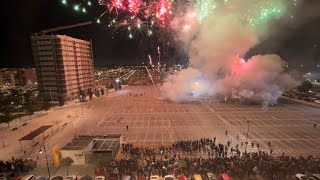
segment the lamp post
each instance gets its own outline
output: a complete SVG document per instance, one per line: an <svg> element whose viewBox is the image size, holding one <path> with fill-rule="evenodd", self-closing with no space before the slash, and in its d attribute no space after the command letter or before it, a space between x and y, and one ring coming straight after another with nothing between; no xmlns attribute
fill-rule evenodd
<svg viewBox="0 0 320 180"><path fill-rule="evenodd" d="M43 144L43 147L46 160L47 169L49 178L50 178L50 173L48 161L47 156L46 147L45 149L45 144ZM42 151L40 147L39 153L42 154Z"/></svg>
<svg viewBox="0 0 320 180"><path fill-rule="evenodd" d="M83 113L84 115L83 110L83 104L81 104L82 112L82 119L84 116Z"/></svg>
<svg viewBox="0 0 320 180"><path fill-rule="evenodd" d="M160 152L161 156L161 163L162 161L163 150L161 148Z"/></svg>
<svg viewBox="0 0 320 180"><path fill-rule="evenodd" d="M248 142L249 128L250 122L251 121L247 120L248 126L246 139L245 146L245 153L247 153L247 146ZM244 118L245 120L245 117Z"/></svg>
<svg viewBox="0 0 320 180"><path fill-rule="evenodd" d="M120 80L118 79L114 80L116 81L117 87L116 89L118 90L119 88L119 84Z"/></svg>
<svg viewBox="0 0 320 180"><path fill-rule="evenodd" d="M85 117L83 115L83 103L82 105L83 99L82 100L83 96L81 94L80 96L80 101L81 105L80 103L81 107L81 113L82 111L81 116L81 118Z"/></svg>

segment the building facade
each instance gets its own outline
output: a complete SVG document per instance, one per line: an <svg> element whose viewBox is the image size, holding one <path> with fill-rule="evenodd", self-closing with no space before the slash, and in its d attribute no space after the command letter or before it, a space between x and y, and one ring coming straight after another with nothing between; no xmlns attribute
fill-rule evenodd
<svg viewBox="0 0 320 180"><path fill-rule="evenodd" d="M37 85L37 80L35 68L4 68L0 70L0 89L13 89L19 87L32 87Z"/></svg>
<svg viewBox="0 0 320 180"><path fill-rule="evenodd" d="M31 35L31 41L38 82L39 94L44 97L47 97L53 100L58 100L59 98L68 99L72 99L76 98L93 88L94 80L92 46L91 42L70 37L63 35Z"/></svg>
<svg viewBox="0 0 320 180"><path fill-rule="evenodd" d="M5 69L1 69L0 74L0 87L6 89L15 88L16 82L17 71L13 69L9 69L3 68Z"/></svg>

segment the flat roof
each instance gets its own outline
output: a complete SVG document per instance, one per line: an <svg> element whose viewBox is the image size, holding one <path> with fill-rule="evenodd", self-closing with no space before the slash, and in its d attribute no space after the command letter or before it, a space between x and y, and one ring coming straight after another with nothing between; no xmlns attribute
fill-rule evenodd
<svg viewBox="0 0 320 180"><path fill-rule="evenodd" d="M115 149L120 143L120 137L123 135L119 134L108 134L106 135L77 135L69 142L64 146L60 149L63 150L83 150L87 148L91 143L92 141L92 144L90 148L88 148L88 150L97 151L106 151L110 150L111 151Z"/></svg>
<svg viewBox="0 0 320 180"><path fill-rule="evenodd" d="M31 132L25 136L18 140L19 141L26 141L34 139L36 137L41 134L45 131L51 127L53 126L51 125L45 125L47 126L42 126L35 130Z"/></svg>

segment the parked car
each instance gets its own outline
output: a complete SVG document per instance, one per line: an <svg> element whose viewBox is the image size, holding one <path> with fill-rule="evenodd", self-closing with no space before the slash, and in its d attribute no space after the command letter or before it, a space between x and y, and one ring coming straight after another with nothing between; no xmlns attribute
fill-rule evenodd
<svg viewBox="0 0 320 180"><path fill-rule="evenodd" d="M62 179L67 180L77 180L77 176L75 175L68 175L70 176L66 176Z"/></svg>
<svg viewBox="0 0 320 180"><path fill-rule="evenodd" d="M49 178L48 177L44 177L40 176L35 178L37 179L35 180L49 180Z"/></svg>
<svg viewBox="0 0 320 180"><path fill-rule="evenodd" d="M147 178L143 176L139 176L138 175L137 180L147 180Z"/></svg>
<svg viewBox="0 0 320 180"><path fill-rule="evenodd" d="M179 180L187 180L189 179L185 176L181 176L180 175Z"/></svg>
<svg viewBox="0 0 320 180"><path fill-rule="evenodd" d="M208 174L207 172L207 176L208 180L216 180L217 178L214 174L209 172Z"/></svg>
<svg viewBox="0 0 320 180"><path fill-rule="evenodd" d="M195 180L202 180L202 178L200 174L195 174L194 177Z"/></svg>
<svg viewBox="0 0 320 180"><path fill-rule="evenodd" d="M0 174L0 180L5 180L10 179L8 177L3 174Z"/></svg>
<svg viewBox="0 0 320 180"><path fill-rule="evenodd" d="M309 179L312 178L315 180L320 180L320 174L311 174L309 177Z"/></svg>
<svg viewBox="0 0 320 180"><path fill-rule="evenodd" d="M164 178L164 180L175 180L175 177L172 175L166 175Z"/></svg>
<svg viewBox="0 0 320 180"><path fill-rule="evenodd" d="M63 180L63 177L61 176L53 176L55 177L51 177L50 180Z"/></svg>
<svg viewBox="0 0 320 180"><path fill-rule="evenodd" d="M103 176L97 176L93 179L96 180L105 180L105 177Z"/></svg>
<svg viewBox="0 0 320 180"><path fill-rule="evenodd" d="M130 176L126 175L128 176L123 176L122 180L130 180Z"/></svg>
<svg viewBox="0 0 320 180"><path fill-rule="evenodd" d="M160 180L160 176L156 175L152 175L150 178L150 180Z"/></svg>
<svg viewBox="0 0 320 180"><path fill-rule="evenodd" d="M20 179L25 180L35 180L36 178L36 176L34 175L27 175L22 178Z"/></svg>
<svg viewBox="0 0 320 180"><path fill-rule="evenodd" d="M309 179L305 176L307 175L301 174L296 174L295 176L295 180L306 180Z"/></svg>
<svg viewBox="0 0 320 180"><path fill-rule="evenodd" d="M82 180L92 180L92 177L88 175L84 175L86 176L83 176L79 179Z"/></svg>
<svg viewBox="0 0 320 180"><path fill-rule="evenodd" d="M230 176L228 174L224 173L220 175L220 179L223 180L231 180Z"/></svg>

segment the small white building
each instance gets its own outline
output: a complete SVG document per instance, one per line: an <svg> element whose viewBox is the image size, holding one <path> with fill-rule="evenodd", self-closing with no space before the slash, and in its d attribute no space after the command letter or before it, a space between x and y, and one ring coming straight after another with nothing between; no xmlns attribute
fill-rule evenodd
<svg viewBox="0 0 320 180"><path fill-rule="evenodd" d="M61 154L62 158L70 157L74 161L73 165L93 164L97 164L101 161L113 160L116 156L120 148L123 141L123 138L121 134L108 134L106 135L77 135L69 142L65 146L61 148Z"/></svg>

